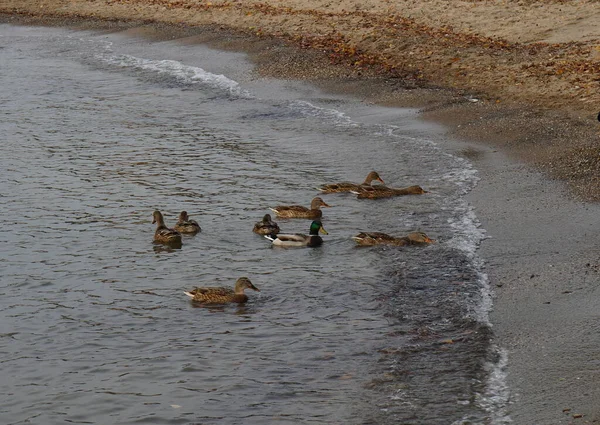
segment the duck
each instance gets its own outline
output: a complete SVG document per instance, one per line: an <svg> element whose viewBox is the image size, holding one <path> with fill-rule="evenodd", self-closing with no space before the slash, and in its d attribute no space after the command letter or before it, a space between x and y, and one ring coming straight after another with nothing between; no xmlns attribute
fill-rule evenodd
<svg viewBox="0 0 600 425"><path fill-rule="evenodd" d="M317 247L322 245L323 239L319 236L319 232L325 234L329 234L323 227L321 221L316 220L311 223L309 231L309 235L301 234L292 234L264 235L267 239L271 240L274 246L291 247Z"/></svg>
<svg viewBox="0 0 600 425"><path fill-rule="evenodd" d="M207 304L219 304L236 303L240 304L244 303L248 300L248 296L244 293L245 289L251 289L260 292L258 288L252 284L248 277L239 277L236 282L234 289L223 287L197 287L190 291L185 291L183 292L193 300L191 301Z"/></svg>
<svg viewBox="0 0 600 425"><path fill-rule="evenodd" d="M324 202L322 198L316 196L311 202L310 209L300 205L278 206L269 209L275 212L278 217L287 218L297 218L320 219L322 215L321 207L329 207L331 206Z"/></svg>
<svg viewBox="0 0 600 425"><path fill-rule="evenodd" d="M359 190L351 192L357 194L357 199L377 199L395 196L412 195L418 195L428 193L428 191L424 190L421 186L415 185L403 188L393 188L381 185L374 186L363 186Z"/></svg>
<svg viewBox="0 0 600 425"><path fill-rule="evenodd" d="M413 232L403 237L394 237L381 232L362 232L352 237L358 245L362 246L385 245L401 246L412 245L424 245L433 243L436 241L422 232Z"/></svg>
<svg viewBox="0 0 600 425"><path fill-rule="evenodd" d="M360 190L362 186L371 186L372 181L377 181L383 184L385 184L383 180L376 171L371 171L366 177L363 183L359 184L354 183L350 182L343 182L323 185L317 189L326 194L331 193L340 193L345 192L356 191Z"/></svg>
<svg viewBox="0 0 600 425"><path fill-rule="evenodd" d="M280 229L277 223L271 220L271 214L265 214L262 220L256 223L253 228L253 232L262 235L275 235L279 233Z"/></svg>
<svg viewBox="0 0 600 425"><path fill-rule="evenodd" d="M182 211L179 216L178 221L174 227L174 231L175 230L180 233L195 234L201 231L201 228L198 223L194 220L190 219L186 211Z"/></svg>
<svg viewBox="0 0 600 425"><path fill-rule="evenodd" d="M182 239L181 235L178 231L169 228L165 225L163 216L160 211L156 210L153 214L153 221L152 223L157 225L156 230L154 236L154 242L171 245L182 245Z"/></svg>

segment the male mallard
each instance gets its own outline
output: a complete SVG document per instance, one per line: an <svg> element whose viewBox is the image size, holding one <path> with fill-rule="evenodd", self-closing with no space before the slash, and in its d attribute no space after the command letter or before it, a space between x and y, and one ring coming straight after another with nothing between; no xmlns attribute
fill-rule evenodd
<svg viewBox="0 0 600 425"><path fill-rule="evenodd" d="M171 245L181 245L182 241L181 234L175 230L167 228L164 222L164 218L160 211L156 210L153 214L153 224L157 223L157 226L154 237L154 241L160 243Z"/></svg>
<svg viewBox="0 0 600 425"><path fill-rule="evenodd" d="M276 222L272 222L270 214L265 214L262 220L254 224L253 232L262 235L275 235L279 233L280 229Z"/></svg>
<svg viewBox="0 0 600 425"><path fill-rule="evenodd" d="M376 199L390 197L394 196L411 195L415 195L429 193L420 186L416 185L403 188L391 188L386 186L380 185L374 186L366 186L362 187L357 191L351 191L357 194L357 199Z"/></svg>
<svg viewBox="0 0 600 425"><path fill-rule="evenodd" d="M208 304L243 303L244 303L248 300L248 296L244 292L245 289L252 289L259 292L261 291L252 284L250 280L246 277L240 277L236 282L234 289L222 287L197 287L189 292L183 292L187 295L192 298L192 301Z"/></svg>
<svg viewBox="0 0 600 425"><path fill-rule="evenodd" d="M317 234L320 232L324 234L329 234L322 226L321 221L313 221L310 226L309 235L301 234L279 234L275 237L271 237L270 235L264 235L267 239L271 240L273 245L287 247L317 247L323 244L323 239Z"/></svg>
<svg viewBox="0 0 600 425"><path fill-rule="evenodd" d="M278 217L287 218L300 218L317 219L322 217L322 212L319 207L329 207L331 206L324 202L322 198L316 196L311 202L310 209L303 206L298 205L284 206L278 206L269 209L275 212Z"/></svg>
<svg viewBox="0 0 600 425"><path fill-rule="evenodd" d="M362 232L351 238L357 242L357 244L362 246L385 245L401 246L410 245L421 245L434 243L435 241L422 232L413 232L403 237L393 237L387 234L379 232Z"/></svg>
<svg viewBox="0 0 600 425"><path fill-rule="evenodd" d="M182 211L179 216L178 221L174 227L175 230L181 233L195 234L201 231L199 224L194 220L190 219L186 211Z"/></svg>
<svg viewBox="0 0 600 425"><path fill-rule="evenodd" d="M324 193L337 193L354 191L358 191L363 186L371 186L372 181L378 181L384 185L384 182L376 171L371 171L367 176L362 184L358 184L350 182L345 182L330 184L323 185L317 189Z"/></svg>

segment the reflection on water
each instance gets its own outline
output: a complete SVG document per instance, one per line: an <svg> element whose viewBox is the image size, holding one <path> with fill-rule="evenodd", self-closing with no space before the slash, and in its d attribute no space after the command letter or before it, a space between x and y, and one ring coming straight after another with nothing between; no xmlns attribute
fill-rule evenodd
<svg viewBox="0 0 600 425"><path fill-rule="evenodd" d="M3 25L0 32L10 42L0 52L2 63L2 121L0 214L5 226L5 242L0 248L2 274L0 312L0 346L3 360L0 415L6 423L158 423L163 424L410 423L447 424L462 418L482 418L476 399L482 390L490 330L475 317L481 294L480 277L467 249L478 236L469 233L468 209L460 197L473 181L468 164L437 150L419 130L402 130L411 120L396 113L335 98L297 101L278 92L268 98L269 86L253 83L261 98L227 86L227 79L208 78L179 64L230 60L200 46L148 42L111 35L97 35L38 28L16 28ZM269 241L251 230L273 204L309 204L320 184L344 180L361 181L372 168L394 187L419 184L432 191L427 195L377 200L358 200L351 194L323 195L332 208L324 209L325 245L312 249L272 249ZM196 286L227 286L245 274L261 289L244 305L202 307L189 302L183 291ZM202 225L202 233L184 239L181 249L152 243L151 213L161 209L170 228L181 210L186 210ZM381 231L398 235L421 228L440 242L427 247L379 247L358 249L350 237L360 231ZM305 232L309 221L277 219L283 233ZM387 114L394 116L394 126L375 122Z"/></svg>

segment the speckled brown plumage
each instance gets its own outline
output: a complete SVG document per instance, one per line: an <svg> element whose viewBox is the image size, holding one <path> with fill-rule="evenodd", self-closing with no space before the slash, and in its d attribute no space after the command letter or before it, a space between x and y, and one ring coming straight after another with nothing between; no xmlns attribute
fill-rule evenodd
<svg viewBox="0 0 600 425"><path fill-rule="evenodd" d="M241 277L236 282L234 289L222 287L197 287L190 291L184 293L187 295L195 302L206 304L245 303L248 299L247 295L244 292L245 289L252 289L259 292L261 291L252 284L250 280L246 277Z"/></svg>
<svg viewBox="0 0 600 425"><path fill-rule="evenodd" d="M326 194L331 193L338 193L356 191L360 190L364 186L371 186L372 181L378 181L384 185L384 182L376 171L371 171L365 179L363 183L359 184L350 182L344 182L328 184L323 185L317 189Z"/></svg>
<svg viewBox="0 0 600 425"><path fill-rule="evenodd" d="M418 245L431 244L435 241L422 232L413 232L403 237L394 237L381 232L362 232L351 238L356 241L358 245L364 246L383 245L403 246L408 245Z"/></svg>
<svg viewBox="0 0 600 425"><path fill-rule="evenodd" d="M179 216L178 221L174 227L174 229L180 233L193 234L200 232L201 228L198 223L194 220L190 219L186 211L182 211Z"/></svg>
<svg viewBox="0 0 600 425"><path fill-rule="evenodd" d="M279 233L280 229L277 223L271 220L271 214L265 214L262 220L256 223L253 228L253 232L262 235L275 235Z"/></svg>
<svg viewBox="0 0 600 425"><path fill-rule="evenodd" d="M391 197L395 196L412 195L419 195L429 192L425 190L420 186L416 185L403 188L391 188L386 186L380 185L373 186L361 187L360 190L356 191L358 199L377 199Z"/></svg>
<svg viewBox="0 0 600 425"><path fill-rule="evenodd" d="M317 219L322 217L321 207L329 207L331 206L324 202L322 198L316 196L311 202L310 208L305 207L300 205L291 205L287 206L281 205L270 209L275 212L278 217L287 218L298 218Z"/></svg>
<svg viewBox="0 0 600 425"><path fill-rule="evenodd" d="M154 241L158 243L166 244L176 246L181 245L182 241L181 234L175 230L169 228L165 225L163 216L160 211L156 210L153 214L153 221L152 223L157 225L157 227L154 236Z"/></svg>

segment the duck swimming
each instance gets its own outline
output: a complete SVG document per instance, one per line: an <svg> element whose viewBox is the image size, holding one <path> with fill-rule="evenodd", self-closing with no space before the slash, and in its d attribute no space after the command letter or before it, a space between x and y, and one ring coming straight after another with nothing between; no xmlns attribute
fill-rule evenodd
<svg viewBox="0 0 600 425"><path fill-rule="evenodd" d="M388 245L396 246L417 245L422 245L434 243L435 241L422 232L413 232L403 237L394 237L384 233L378 232L362 232L351 238L361 246Z"/></svg>
<svg viewBox="0 0 600 425"><path fill-rule="evenodd" d="M318 190L324 193L338 193L345 192L356 191L360 190L362 186L371 186L372 181L378 181L384 185L384 182L376 171L371 171L367 176L362 184L358 184L350 182L345 182L329 184L322 185Z"/></svg>
<svg viewBox="0 0 600 425"><path fill-rule="evenodd" d="M256 222L253 228L253 232L262 235L275 235L279 233L280 229L277 223L272 221L270 214L265 214L262 221Z"/></svg>
<svg viewBox="0 0 600 425"><path fill-rule="evenodd" d="M181 234L175 230L169 228L165 225L163 216L160 211L156 210L153 214L153 224L158 224L154 236L154 241L158 243L167 244L173 246L182 246L182 241Z"/></svg>
<svg viewBox="0 0 600 425"><path fill-rule="evenodd" d="M174 227L174 229L180 233L194 234L200 232L201 228L198 223L194 220L190 219L186 211L182 211L179 216L178 221Z"/></svg>
<svg viewBox="0 0 600 425"><path fill-rule="evenodd" d="M357 199L377 199L395 196L412 195L417 195L427 193L429 193L420 186L416 185L403 188L392 188L381 185L374 186L362 186L359 190L351 192L357 194Z"/></svg>
<svg viewBox="0 0 600 425"><path fill-rule="evenodd" d="M245 303L248 299L248 296L244 293L245 289L251 289L260 292L260 290L252 284L250 280L246 277L240 277L236 282L234 289L223 287L197 287L187 293L187 291L183 292L190 297L192 301L207 304Z"/></svg>
<svg viewBox="0 0 600 425"><path fill-rule="evenodd" d="M291 247L317 247L322 245L323 239L319 236L319 232L325 234L329 234L323 227L320 221L315 220L311 224L309 231L309 235L301 234L279 234L275 236L266 235L265 237L270 240L274 246Z"/></svg>
<svg viewBox="0 0 600 425"><path fill-rule="evenodd" d="M316 196L311 202L310 208L305 207L300 205L280 206L275 207L270 209L275 212L278 217L287 218L300 218L317 219L322 217L321 207L329 207L331 206L324 202L322 198Z"/></svg>

